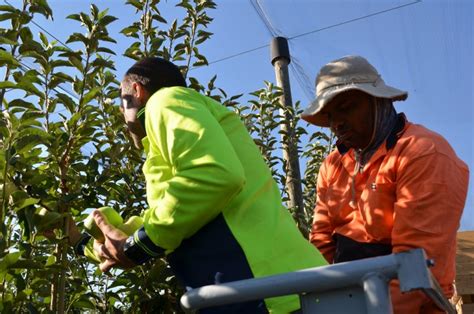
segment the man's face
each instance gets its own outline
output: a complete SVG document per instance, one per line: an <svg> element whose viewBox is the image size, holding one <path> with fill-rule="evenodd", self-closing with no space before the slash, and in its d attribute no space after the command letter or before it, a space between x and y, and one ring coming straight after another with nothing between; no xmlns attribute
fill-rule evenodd
<svg viewBox="0 0 474 314"><path fill-rule="evenodd" d="M121 104L120 109L123 114L126 123L130 134L136 147L138 148L142 148L141 141L146 135L146 133L137 116L138 111L145 105L148 98L148 94L140 84L136 83L131 83L131 86L128 88L124 88L123 83L121 90Z"/></svg>
<svg viewBox="0 0 474 314"><path fill-rule="evenodd" d="M321 112L328 115L331 129L337 137L339 142L350 148L363 149L367 147L371 141L374 125L374 116L375 98L363 92L356 90L351 90L338 95L332 100L328 104Z"/></svg>

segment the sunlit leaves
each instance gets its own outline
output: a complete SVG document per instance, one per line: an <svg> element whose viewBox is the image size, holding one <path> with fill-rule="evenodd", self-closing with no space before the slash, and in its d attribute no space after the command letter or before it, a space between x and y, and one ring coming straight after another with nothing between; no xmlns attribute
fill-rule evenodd
<svg viewBox="0 0 474 314"><path fill-rule="evenodd" d="M0 49L0 66L10 65L11 66L19 66L19 64L17 60L8 52L4 50Z"/></svg>
<svg viewBox="0 0 474 314"><path fill-rule="evenodd" d="M80 224L91 209L106 205L115 207L125 217L141 213L146 206L146 193L141 168L143 161L142 153L132 148L118 106L119 80L123 73L116 73L113 55L122 53L135 60L148 56L159 56L176 62L186 77L190 87L215 99L239 114L254 138L277 181L283 182L285 165L279 152L288 135L278 130L281 117L288 112L299 143L306 132L297 119L300 109L284 109L278 101L281 91L270 83L250 95L229 95L217 85L217 75L205 84L188 74L191 68L209 64L200 49L213 35L207 28L212 19L206 14L216 6L213 1L203 0L180 1L177 5L183 18L165 17L159 12L159 0L127 0L129 10L137 13L135 22L121 30L122 37L109 36L109 28L117 18L93 4L84 12L68 15L69 23L82 28L70 34L65 47L28 25L36 13L49 17L53 14L45 0L25 0L25 11L0 4L0 19L11 21L12 28L0 30L0 65L8 69L8 75L0 79L1 110L0 121L0 208L3 220L0 230L0 275L4 282L0 312L48 312L52 285L56 276L66 270L65 304L71 312L112 312L116 310L132 312L160 309L167 313L176 312L181 292L165 261L158 260L121 274L112 281L86 265L84 259L70 256L65 265L55 251L65 237L64 218L71 215ZM327 150L326 139L323 134L313 139L308 147L308 175L313 176ZM117 51L115 42L125 38L133 40L125 52ZM308 185L306 196L314 200L314 189ZM50 228L55 232L48 240L42 233ZM45 209L47 214L39 215Z"/></svg>
<svg viewBox="0 0 474 314"><path fill-rule="evenodd" d="M141 12L140 20L120 31L126 36L136 39L126 50L124 55L135 60L148 56L158 56L178 63L185 77L186 77L190 67L197 67L209 64L206 57L199 52L198 46L202 44L211 37L212 33L204 30L212 20L207 14L207 10L216 8L214 1L181 1L175 6L185 8L186 16L180 21L175 19L170 23L162 16L157 8L158 1L142 1L134 0L126 2L135 8L137 13ZM194 83L190 86L196 86Z"/></svg>

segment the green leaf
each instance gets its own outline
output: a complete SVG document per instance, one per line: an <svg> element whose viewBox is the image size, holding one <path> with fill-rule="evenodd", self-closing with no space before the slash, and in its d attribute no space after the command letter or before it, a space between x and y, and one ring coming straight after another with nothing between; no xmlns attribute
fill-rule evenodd
<svg viewBox="0 0 474 314"><path fill-rule="evenodd" d="M143 5L141 4L139 0L127 0L126 3L127 4L134 6L134 7L138 10L136 11L141 10L143 9Z"/></svg>
<svg viewBox="0 0 474 314"><path fill-rule="evenodd" d="M47 47L49 43L47 38L45 34L42 32L40 32L39 35L40 39L45 47Z"/></svg>
<svg viewBox="0 0 474 314"><path fill-rule="evenodd" d="M99 25L106 26L111 23L119 19L113 16L108 15L106 16L105 16L101 19L99 23L101 24Z"/></svg>
<svg viewBox="0 0 474 314"><path fill-rule="evenodd" d="M10 269L42 269L43 267L44 266L40 263L31 259L26 259L20 258L14 263L9 266Z"/></svg>
<svg viewBox="0 0 474 314"><path fill-rule="evenodd" d="M70 62L69 62L65 60L54 60L50 61L51 68L60 67L67 67L71 65ZM57 75L57 74L58 73L54 74Z"/></svg>
<svg viewBox="0 0 474 314"><path fill-rule="evenodd" d="M106 16L109 10L108 8L104 10L100 12L99 11L98 18L98 19L102 19L105 15Z"/></svg>
<svg viewBox="0 0 474 314"><path fill-rule="evenodd" d="M49 255L45 264L45 266L50 266L55 264L56 262L56 256L54 255L50 255L50 257Z"/></svg>
<svg viewBox="0 0 474 314"><path fill-rule="evenodd" d="M10 102L9 103L9 108L20 107L18 108L23 108L31 110L37 110L39 109L35 107L35 105L22 99L15 99Z"/></svg>
<svg viewBox="0 0 474 314"><path fill-rule="evenodd" d="M18 14L12 13L3 13L5 14L0 14L0 22L2 21L15 19L17 15Z"/></svg>
<svg viewBox="0 0 474 314"><path fill-rule="evenodd" d="M82 12L78 14L80 15L80 18L82 23L84 23L88 29L89 30L91 30L93 27L93 23L88 15Z"/></svg>
<svg viewBox="0 0 474 314"><path fill-rule="evenodd" d="M61 103L70 111L68 112L72 112L75 110L76 104L69 96L63 93L59 93L59 91L56 95L58 98L60 103Z"/></svg>
<svg viewBox="0 0 474 314"><path fill-rule="evenodd" d="M17 66L19 66L20 65L18 61L8 52L4 50L0 49L0 66L4 66L6 64Z"/></svg>
<svg viewBox="0 0 474 314"><path fill-rule="evenodd" d="M113 69L115 69L113 61L109 60L106 60L102 58L97 58L92 62L92 66L97 67Z"/></svg>
<svg viewBox="0 0 474 314"><path fill-rule="evenodd" d="M103 47L99 47L97 50L97 52L103 52L108 53L114 55L116 55L116 53L112 50L108 48Z"/></svg>
<svg viewBox="0 0 474 314"><path fill-rule="evenodd" d="M69 58L70 63L75 67L81 72L85 71L84 70L83 63L82 65L81 58L74 55L70 55Z"/></svg>
<svg viewBox="0 0 474 314"><path fill-rule="evenodd" d="M28 127L23 129L22 129L19 134L19 138L20 137L31 135L37 135L40 139L41 137L41 142L44 143L53 138L54 137L42 129L35 127Z"/></svg>
<svg viewBox="0 0 474 314"><path fill-rule="evenodd" d="M95 4L91 4L90 8L91 14L94 18L94 19L98 19L99 10Z"/></svg>
<svg viewBox="0 0 474 314"><path fill-rule="evenodd" d="M21 27L19 34L21 39L23 43L27 43L28 42L33 41L33 35L31 31L28 27L23 27L22 29Z"/></svg>
<svg viewBox="0 0 474 314"><path fill-rule="evenodd" d="M22 253L20 252L12 252L14 253L9 253L2 258L0 260L0 268L7 268L11 265L18 261L18 260L21 256Z"/></svg>
<svg viewBox="0 0 474 314"><path fill-rule="evenodd" d="M120 33L121 33L127 36L131 36L136 33L139 32L139 27L134 25L127 27L121 30ZM138 38L138 35L137 36Z"/></svg>
<svg viewBox="0 0 474 314"><path fill-rule="evenodd" d="M16 45L18 43L14 41L9 39L4 36L0 36L0 44L12 45Z"/></svg>
<svg viewBox="0 0 474 314"><path fill-rule="evenodd" d="M193 8L189 2L185 0L182 1L178 4L176 6L185 8L185 9L189 11L193 11Z"/></svg>
<svg viewBox="0 0 474 314"><path fill-rule="evenodd" d="M167 23L166 19L162 17L163 16L157 14L153 14L152 17L153 19L158 21L164 24L168 24Z"/></svg>
<svg viewBox="0 0 474 314"><path fill-rule="evenodd" d="M34 41L27 41L29 42L25 42L20 46L19 50L20 54L24 55L28 55L29 52L31 57L39 58L42 57L46 59L46 53L44 49L38 42Z"/></svg>
<svg viewBox="0 0 474 314"><path fill-rule="evenodd" d="M57 72L53 75L67 82L73 82L73 78L67 74L62 72ZM70 66L70 62L69 64L66 60L66 63L64 64L61 63L62 66ZM55 66L56 66L55 62L54 65ZM59 59L58 62L60 61Z"/></svg>
<svg viewBox="0 0 474 314"><path fill-rule="evenodd" d="M96 306L87 298L89 297L82 297L81 295L81 299L73 303L73 307L77 308L86 309L96 310Z"/></svg>
<svg viewBox="0 0 474 314"><path fill-rule="evenodd" d="M15 203L15 206L17 210L21 209L28 206L36 204L40 201L40 199L34 198L26 198L21 200L17 203Z"/></svg>
<svg viewBox="0 0 474 314"><path fill-rule="evenodd" d="M82 100L82 104L88 104L92 99L96 97L96 96L101 90L101 88L99 87L95 87L84 95Z"/></svg>
<svg viewBox="0 0 474 314"><path fill-rule="evenodd" d="M113 43L117 43L118 42L114 39L108 36L102 36L101 35L100 40L109 42Z"/></svg>
<svg viewBox="0 0 474 314"><path fill-rule="evenodd" d="M69 15L65 18L75 20L81 22L81 18L80 18L79 14L73 14Z"/></svg>
<svg viewBox="0 0 474 314"><path fill-rule="evenodd" d="M16 88L21 89L25 91L30 94L35 95L39 97L43 97L44 96L42 92L30 81L29 81L26 79L22 79L19 83L18 81Z"/></svg>
<svg viewBox="0 0 474 314"><path fill-rule="evenodd" d="M33 13L39 13L46 17L47 18L52 18L52 11L48 4L46 0L36 0L32 2L29 8L29 11Z"/></svg>
<svg viewBox="0 0 474 314"><path fill-rule="evenodd" d="M39 135L35 134L29 134L20 138L15 141L16 145L15 146L16 149L18 154L21 154L26 152L30 150L34 147L41 144L44 144L43 137Z"/></svg>
<svg viewBox="0 0 474 314"><path fill-rule="evenodd" d="M70 35L66 42L68 45L68 43L77 42L81 42L87 45L90 41L86 36L80 33L72 33L74 34Z"/></svg>
<svg viewBox="0 0 474 314"><path fill-rule="evenodd" d="M0 5L0 11L13 12L17 11L16 10L13 6L9 5Z"/></svg>
<svg viewBox="0 0 474 314"><path fill-rule="evenodd" d="M14 82L6 81L0 81L0 89L11 88L16 88L17 86Z"/></svg>

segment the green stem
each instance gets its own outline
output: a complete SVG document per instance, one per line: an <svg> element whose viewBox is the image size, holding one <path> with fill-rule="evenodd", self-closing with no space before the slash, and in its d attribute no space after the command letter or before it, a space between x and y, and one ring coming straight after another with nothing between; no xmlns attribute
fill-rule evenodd
<svg viewBox="0 0 474 314"><path fill-rule="evenodd" d="M190 48L190 53L188 54L187 63L186 69L184 74L183 75L184 79L186 79L188 74L190 65L194 50L193 51L195 40L197 27L196 25L196 21L197 20L193 19L191 27L192 31L190 37L191 37Z"/></svg>
<svg viewBox="0 0 474 314"><path fill-rule="evenodd" d="M145 3L144 11L143 12L144 24L144 28L143 33L144 39L143 43L144 47L144 55L148 57L148 55L149 33L151 24L151 16L148 15L150 9L149 6L149 0L147 0Z"/></svg>
<svg viewBox="0 0 474 314"><path fill-rule="evenodd" d="M4 239L7 239L6 228L4 221L5 221L5 215L7 208L6 194L7 190L6 185L8 181L7 179L9 164L11 156L10 157L11 145L11 137L8 141L8 143L7 147L4 152L5 154L5 163L3 175L3 183L2 200L2 204L0 208L1 230L2 233L4 237Z"/></svg>

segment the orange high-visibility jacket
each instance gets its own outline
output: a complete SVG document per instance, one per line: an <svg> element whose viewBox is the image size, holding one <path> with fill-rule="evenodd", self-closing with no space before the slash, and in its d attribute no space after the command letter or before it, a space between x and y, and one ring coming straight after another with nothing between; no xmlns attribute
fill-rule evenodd
<svg viewBox="0 0 474 314"><path fill-rule="evenodd" d="M447 297L452 296L455 271L456 234L464 206L468 187L469 170L466 164L458 158L449 144L442 136L419 125L409 123L403 114L400 113L398 127L377 150L360 172L354 178L355 191L351 189L356 162L353 148L343 152L335 150L326 159L320 169L317 184L317 202L310 240L324 255L329 262L333 262L336 251L335 239L340 235L363 244L370 243L386 244L395 253L416 248L423 248L429 258L435 259L435 265L431 270L443 289ZM396 313L417 313L426 301L417 294L399 295L392 286L392 299Z"/></svg>

